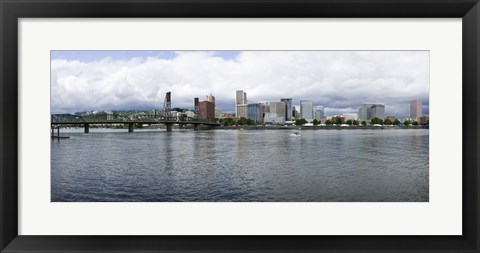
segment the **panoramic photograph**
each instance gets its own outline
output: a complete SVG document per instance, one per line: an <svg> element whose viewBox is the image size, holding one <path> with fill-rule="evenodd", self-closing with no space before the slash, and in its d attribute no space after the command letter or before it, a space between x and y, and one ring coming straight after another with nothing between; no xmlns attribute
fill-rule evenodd
<svg viewBox="0 0 480 253"><path fill-rule="evenodd" d="M50 105L51 202L429 202L429 100L430 80L429 51L241 51L79 50L51 50L51 100Z"/></svg>

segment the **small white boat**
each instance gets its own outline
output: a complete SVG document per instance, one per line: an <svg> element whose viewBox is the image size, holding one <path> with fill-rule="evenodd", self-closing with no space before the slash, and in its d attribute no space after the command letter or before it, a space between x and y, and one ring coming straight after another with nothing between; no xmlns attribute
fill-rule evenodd
<svg viewBox="0 0 480 253"><path fill-rule="evenodd" d="M295 137L300 137L301 136L299 132L295 132L289 135Z"/></svg>

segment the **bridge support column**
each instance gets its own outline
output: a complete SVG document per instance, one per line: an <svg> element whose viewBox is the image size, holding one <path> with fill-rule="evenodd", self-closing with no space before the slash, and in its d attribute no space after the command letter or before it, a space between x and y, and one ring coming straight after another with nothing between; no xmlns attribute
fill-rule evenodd
<svg viewBox="0 0 480 253"><path fill-rule="evenodd" d="M55 126L51 125L51 135L53 138L54 134L54 127Z"/></svg>
<svg viewBox="0 0 480 253"><path fill-rule="evenodd" d="M199 125L201 124L194 124L194 130L199 130Z"/></svg>
<svg viewBox="0 0 480 253"><path fill-rule="evenodd" d="M134 131L134 124L133 123L129 123L128 126L128 131L129 133Z"/></svg>
<svg viewBox="0 0 480 253"><path fill-rule="evenodd" d="M84 124L84 133L89 133L89 124Z"/></svg>
<svg viewBox="0 0 480 253"><path fill-rule="evenodd" d="M172 131L173 125L173 123L166 123L166 130L168 131Z"/></svg>

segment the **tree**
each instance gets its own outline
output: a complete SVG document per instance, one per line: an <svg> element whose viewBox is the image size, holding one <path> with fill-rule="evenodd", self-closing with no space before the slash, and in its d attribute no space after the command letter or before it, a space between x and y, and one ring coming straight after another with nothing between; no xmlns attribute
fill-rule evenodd
<svg viewBox="0 0 480 253"><path fill-rule="evenodd" d="M404 120L403 124L406 126L410 125L410 121L408 120Z"/></svg>
<svg viewBox="0 0 480 253"><path fill-rule="evenodd" d="M319 123L317 119L314 119L312 123L313 123L313 125L317 126Z"/></svg>
<svg viewBox="0 0 480 253"><path fill-rule="evenodd" d="M385 119L384 124L387 125L391 125L394 123L389 119Z"/></svg>
<svg viewBox="0 0 480 253"><path fill-rule="evenodd" d="M384 122L380 119L376 117L375 117L371 119L370 124L375 125L373 124L378 124L382 125L383 123Z"/></svg>
<svg viewBox="0 0 480 253"><path fill-rule="evenodd" d="M224 126L230 126L235 124L235 121L231 118L222 118L224 119L220 119L220 123Z"/></svg>
<svg viewBox="0 0 480 253"><path fill-rule="evenodd" d="M255 125L256 122L255 121L251 119L247 119L247 120L246 124L249 125Z"/></svg>
<svg viewBox="0 0 480 253"><path fill-rule="evenodd" d="M247 125L247 119L243 117L242 117L237 121L237 125Z"/></svg>
<svg viewBox="0 0 480 253"><path fill-rule="evenodd" d="M366 121L362 121L361 123L364 127L365 125L366 127L367 123Z"/></svg>
<svg viewBox="0 0 480 253"><path fill-rule="evenodd" d="M346 121L346 125L347 124L351 126L353 123L353 121L349 119L349 120Z"/></svg>
<svg viewBox="0 0 480 253"><path fill-rule="evenodd" d="M338 125L341 125L343 122L342 118L338 117L336 118L336 122L334 122Z"/></svg>
<svg viewBox="0 0 480 253"><path fill-rule="evenodd" d="M295 125L300 126L305 124L308 123L305 119L301 118L303 119L298 119L295 121Z"/></svg>
<svg viewBox="0 0 480 253"><path fill-rule="evenodd" d="M396 125L397 126L401 124L401 123L398 119L395 119L394 123L393 121L393 125Z"/></svg>
<svg viewBox="0 0 480 253"><path fill-rule="evenodd" d="M419 123L416 121L415 120L412 124L412 125L417 126Z"/></svg>
<svg viewBox="0 0 480 253"><path fill-rule="evenodd" d="M358 126L359 125L359 121L355 120L353 120L353 125Z"/></svg>
<svg viewBox="0 0 480 253"><path fill-rule="evenodd" d="M329 126L333 124L330 120L326 120L325 124Z"/></svg>

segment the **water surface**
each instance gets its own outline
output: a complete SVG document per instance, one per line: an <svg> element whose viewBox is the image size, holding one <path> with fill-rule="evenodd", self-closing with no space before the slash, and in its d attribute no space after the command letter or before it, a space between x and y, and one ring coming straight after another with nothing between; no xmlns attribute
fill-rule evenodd
<svg viewBox="0 0 480 253"><path fill-rule="evenodd" d="M51 141L51 186L52 201L57 202L73 201L82 202L107 201L150 202L197 201L206 202L219 201L223 202L240 201L310 202L379 201L384 202L429 201L429 129L340 130L303 130L300 137L292 136L292 130L210 130L204 131L180 130L169 132L162 130L137 130L129 134L126 129L117 130L91 129L89 134L84 134L82 129L70 130L62 129L61 134L71 138Z"/></svg>

